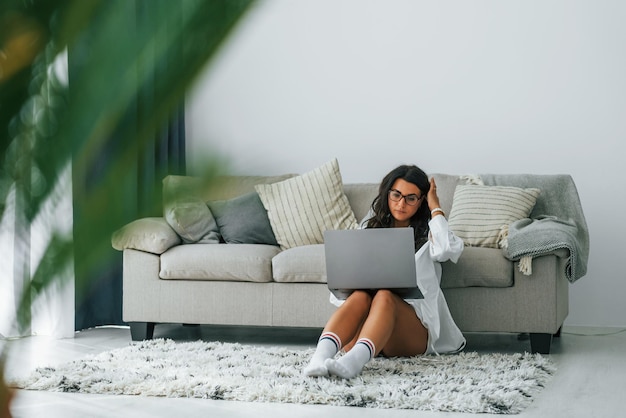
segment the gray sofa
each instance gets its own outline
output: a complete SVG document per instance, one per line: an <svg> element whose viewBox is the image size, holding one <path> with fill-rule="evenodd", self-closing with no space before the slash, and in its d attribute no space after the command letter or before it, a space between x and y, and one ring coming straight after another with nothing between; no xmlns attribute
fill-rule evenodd
<svg viewBox="0 0 626 418"><path fill-rule="evenodd" d="M322 328L335 308L329 302L329 292L325 283L324 244L310 244L282 250L276 245L187 242L177 234L165 218L142 218L120 229L113 235L113 247L123 251L123 319L130 324L132 340L151 339L155 324L164 323L229 325L236 326L304 327ZM552 337L558 335L568 312L568 284L585 274L588 232L581 213L577 213L573 226L579 235L573 245L559 243L555 246L531 249L527 258L532 262L532 271L520 272L518 260L512 261L504 249L467 246L457 264L443 263L442 287L454 319L463 332L496 332L529 333L531 352L549 353ZM222 201L253 192L255 184L277 182L290 176L277 177L231 177L224 181L227 187L214 187L201 197L205 202ZM343 189L357 220L361 220L367 213L378 189L378 184L344 184ZM492 184L530 186L538 182L544 187L560 187L559 182L573 183L569 176L482 175ZM435 173L441 205L446 214L450 214L456 187L466 182L460 176ZM529 218L541 217L547 206L552 212L567 201L544 202L551 196L543 190ZM169 189L185 190L185 184L196 180L186 177L169 177L165 182ZM578 270L575 277L570 276L573 260ZM579 201L574 187L574 195L568 198Z"/></svg>

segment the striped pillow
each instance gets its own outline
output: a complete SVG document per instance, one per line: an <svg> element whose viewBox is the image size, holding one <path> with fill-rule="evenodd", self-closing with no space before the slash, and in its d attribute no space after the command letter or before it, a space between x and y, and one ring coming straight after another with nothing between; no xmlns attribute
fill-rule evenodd
<svg viewBox="0 0 626 418"><path fill-rule="evenodd" d="M305 245L323 243L323 231L331 229L352 229L357 227L357 221L343 190L343 185L338 163L335 159L305 174L276 183L259 185L255 187L267 212L273 232L281 249L285 249Z"/></svg>
<svg viewBox="0 0 626 418"><path fill-rule="evenodd" d="M523 188L499 186L461 185L456 187L449 219L449 228L468 246L498 248L498 238L501 230L506 230L509 224L519 219L528 218L535 204L541 190L534 188Z"/></svg>

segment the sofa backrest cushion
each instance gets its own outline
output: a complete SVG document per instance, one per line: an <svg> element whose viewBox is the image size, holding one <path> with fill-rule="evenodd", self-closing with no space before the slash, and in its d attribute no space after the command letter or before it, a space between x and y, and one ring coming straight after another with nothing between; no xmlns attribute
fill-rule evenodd
<svg viewBox="0 0 626 418"><path fill-rule="evenodd" d="M232 175L217 176L206 180L199 177L190 176L170 175L166 176L163 180L163 195L164 201L180 195L192 195L206 202L213 200L227 200L254 191L254 186L258 184L267 184L281 181L296 176L296 174L286 174L274 176L236 176Z"/></svg>
<svg viewBox="0 0 626 418"><path fill-rule="evenodd" d="M379 185L374 183L354 183L350 184L344 184L344 192L348 200L356 218L359 223L364 219L370 209L372 203L378 192Z"/></svg>
<svg viewBox="0 0 626 418"><path fill-rule="evenodd" d="M455 190L457 185L466 184L466 181L459 175L453 175L447 174L435 173L428 176L434 178L437 186L437 194L439 198L441 210L444 210L445 216L448 218L451 211Z"/></svg>
<svg viewBox="0 0 626 418"><path fill-rule="evenodd" d="M370 209L373 202L378 193L379 183L348 183L344 185L344 191L359 223L364 219ZM455 189L457 185L467 183L457 175L453 175L434 173L428 177L434 177L437 186L437 190L441 208L443 209L447 216L450 212L452 204Z"/></svg>

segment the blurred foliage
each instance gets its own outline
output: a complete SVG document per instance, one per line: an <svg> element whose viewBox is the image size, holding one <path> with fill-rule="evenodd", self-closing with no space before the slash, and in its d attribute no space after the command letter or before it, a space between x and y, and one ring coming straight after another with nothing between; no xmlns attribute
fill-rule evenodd
<svg viewBox="0 0 626 418"><path fill-rule="evenodd" d="M87 175L97 166L99 175L90 180L90 188L74 187L74 199L83 202L80 216L74 215L73 234L55 232L50 239L43 257L33 272L26 270L31 277L31 288L24 291L18 323L27 321L31 300L72 263L76 251L72 235L79 233L89 236L90 248L80 254L89 258L76 265L86 269L103 260L110 251L110 234L128 220L126 207L136 190L120 190L119 186L137 167L137 156L150 145L163 123L183 101L186 89L211 58L240 19L251 6L251 0L3 0L0 4L0 188L0 218L5 215L8 200L13 199L21 210L16 215L23 228L28 228L38 216L47 201L59 197L54 195L61 175L70 165L75 175ZM154 82L153 75L158 72L158 84L150 114L139 124L127 122L128 115L136 112L136 97L145 84ZM69 82L51 65L68 50L82 58L80 73L70 74ZM215 172L221 171L222 163L217 159L206 163ZM107 155L107 164L103 167L99 159ZM152 19L140 18L148 10ZM153 201L154 207L160 207L161 201ZM116 139L112 147L110 139L113 135ZM78 270L75 277L83 277Z"/></svg>

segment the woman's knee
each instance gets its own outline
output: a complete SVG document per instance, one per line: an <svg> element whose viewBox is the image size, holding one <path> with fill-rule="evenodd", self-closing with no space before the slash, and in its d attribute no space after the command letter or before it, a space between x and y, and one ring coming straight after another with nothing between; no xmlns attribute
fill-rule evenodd
<svg viewBox="0 0 626 418"><path fill-rule="evenodd" d="M390 290L386 289L379 289L373 297L372 304L390 306L396 306L397 302L401 300L395 293Z"/></svg>
<svg viewBox="0 0 626 418"><path fill-rule="evenodd" d="M357 305L368 310L371 305L372 301L372 296L366 291L361 290L357 290L350 294L350 295L346 301L352 304Z"/></svg>

